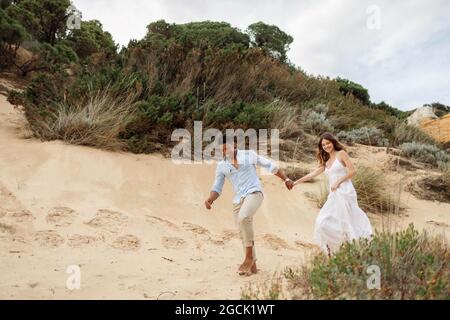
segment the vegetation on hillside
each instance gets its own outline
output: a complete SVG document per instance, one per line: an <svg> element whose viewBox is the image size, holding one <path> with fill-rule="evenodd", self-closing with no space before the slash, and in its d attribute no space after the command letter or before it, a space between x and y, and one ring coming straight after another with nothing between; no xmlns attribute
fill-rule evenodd
<svg viewBox="0 0 450 320"><path fill-rule="evenodd" d="M112 97L118 97L132 106L121 108L120 103L113 106L129 112L126 123L109 123L113 129L104 148L109 148L113 145L132 152L153 152L173 143L170 139L173 129L182 127L192 129L194 121L203 121L203 128L279 128L283 139L293 139L306 133L314 136L326 131L340 132L354 142L396 146L406 142L416 142L436 145L435 141L419 129L403 124L404 113L384 102L377 104L372 103L367 89L349 80L310 76L289 62L287 54L293 38L277 27L260 22L252 23L244 32L225 22L206 21L176 24L160 20L149 24L144 39L130 41L128 45L119 50L108 32L104 31L100 22L95 20L81 21L80 29L67 29L66 20L74 13L69 10L70 0L18 0L14 1L2 1L0 52L3 69L12 69L24 76L29 74L31 83L24 93L11 92L9 101L23 106L27 118L35 135L43 139L63 139L69 142L102 147L90 125L83 126L89 128L80 140L69 126L61 126L65 119L79 117L81 107L86 109L82 113L89 115L91 111L86 103L107 92ZM25 40L33 40L32 53L26 60L19 54L20 46ZM366 134L377 134L376 141L365 139ZM93 116L85 116L87 122L97 118ZM290 130L283 128L288 122ZM122 117L117 117L117 122L122 121Z"/></svg>
<svg viewBox="0 0 450 320"><path fill-rule="evenodd" d="M411 225L406 229L398 232L384 231L375 233L372 239L361 239L357 241L344 243L339 251L328 257L323 253L317 254L304 265L286 268L285 272L272 277L263 283L256 282L250 283L243 289L242 294L243 299L347 299L391 299L395 300L412 299L424 300L431 299L450 299L450 254L447 240L442 236L431 236L424 231L420 233ZM376 278L379 270L379 284Z"/></svg>
<svg viewBox="0 0 450 320"><path fill-rule="evenodd" d="M414 142L406 142L408 143L403 143L400 147L404 156L411 158L417 161L435 166L439 168L444 169L448 168L450 162L450 158L449 154L445 151L441 150L437 147L435 145L425 144Z"/></svg>

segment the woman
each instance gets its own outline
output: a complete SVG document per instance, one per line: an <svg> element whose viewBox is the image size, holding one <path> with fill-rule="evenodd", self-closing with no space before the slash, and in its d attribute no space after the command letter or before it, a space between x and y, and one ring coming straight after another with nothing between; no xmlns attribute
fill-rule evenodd
<svg viewBox="0 0 450 320"><path fill-rule="evenodd" d="M348 241L362 237L370 237L372 233L371 225L367 216L359 207L357 201L357 195L351 180L355 173L355 169L348 155L344 146L338 142L331 133L324 133L321 137L318 144L317 157L320 166L317 169L295 182L294 186L312 179L324 172L328 179L330 187L330 193L316 220L314 235L314 239L322 248L330 254L338 250L340 246L343 242Z"/></svg>

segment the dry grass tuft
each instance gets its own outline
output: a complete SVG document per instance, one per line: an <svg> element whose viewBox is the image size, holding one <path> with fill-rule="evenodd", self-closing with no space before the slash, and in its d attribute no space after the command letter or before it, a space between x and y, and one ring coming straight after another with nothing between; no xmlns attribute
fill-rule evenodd
<svg viewBox="0 0 450 320"><path fill-rule="evenodd" d="M392 192L391 187L386 184L386 180L383 173L368 167L360 166L352 180L358 196L358 205L365 211L376 213L380 213L393 212L397 213L403 209L404 207L400 200L401 196L401 185L395 187L395 192ZM307 196L315 202L319 208L322 208L328 197L329 192L329 188L326 183L322 183L319 194L307 193Z"/></svg>
<svg viewBox="0 0 450 320"><path fill-rule="evenodd" d="M113 94L107 88L92 95L75 104L69 104L65 102L57 103L51 112L45 116L40 116L36 115L28 118L34 119L30 123L35 135L43 140L55 140L59 139L71 144L91 146L111 150L117 150L122 148L125 144L119 138L120 133L124 131L127 125L134 115L134 95L129 95L124 98L119 99Z"/></svg>
<svg viewBox="0 0 450 320"><path fill-rule="evenodd" d="M288 167L284 169L284 170L286 174L290 179L294 181L299 179L306 175L311 171L303 167L295 166L288 166ZM313 180L311 180L307 182L310 183L315 181Z"/></svg>

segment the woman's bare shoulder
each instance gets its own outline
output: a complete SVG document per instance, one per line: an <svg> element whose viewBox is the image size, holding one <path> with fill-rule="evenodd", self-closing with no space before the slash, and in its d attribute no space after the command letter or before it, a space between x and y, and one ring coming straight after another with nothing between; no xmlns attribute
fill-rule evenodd
<svg viewBox="0 0 450 320"><path fill-rule="evenodd" d="M344 150L340 150L341 151L338 151L337 155L342 158L342 157L345 158L350 156L348 154L347 151Z"/></svg>

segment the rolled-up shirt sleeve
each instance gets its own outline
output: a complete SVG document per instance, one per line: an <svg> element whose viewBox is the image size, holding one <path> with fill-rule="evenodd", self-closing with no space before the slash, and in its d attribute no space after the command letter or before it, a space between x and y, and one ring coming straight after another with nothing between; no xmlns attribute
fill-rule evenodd
<svg viewBox="0 0 450 320"><path fill-rule="evenodd" d="M222 170L221 169L221 165L217 166L216 171L214 184L211 190L219 194L221 194L224 184L225 180L225 176Z"/></svg>
<svg viewBox="0 0 450 320"><path fill-rule="evenodd" d="M258 165L264 168L270 172L274 174L276 174L278 171L278 167L274 162L267 158L263 156L259 155L256 154L257 164Z"/></svg>

